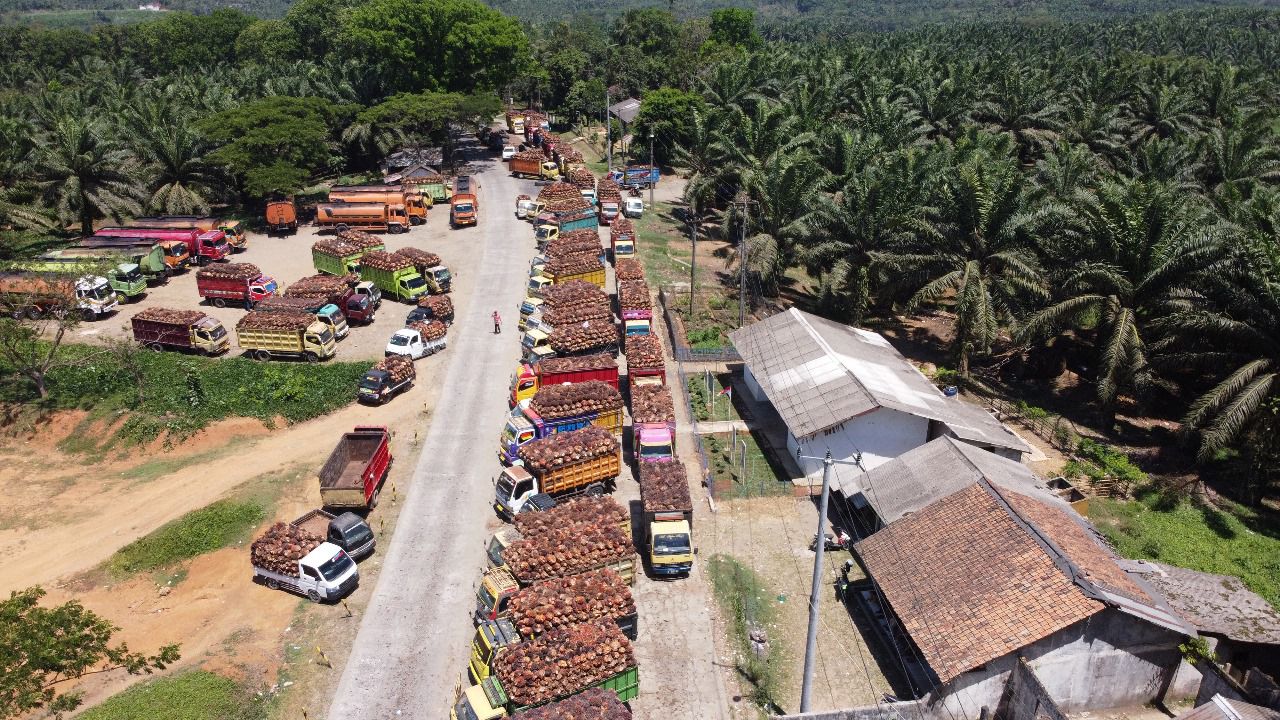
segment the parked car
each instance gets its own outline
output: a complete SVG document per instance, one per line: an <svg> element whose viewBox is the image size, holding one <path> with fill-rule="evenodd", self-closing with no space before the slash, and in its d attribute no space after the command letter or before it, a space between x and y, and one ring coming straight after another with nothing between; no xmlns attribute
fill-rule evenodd
<svg viewBox="0 0 1280 720"><path fill-rule="evenodd" d="M501 155L503 161L509 160L518 152L514 146L507 145L502 148Z"/></svg>
<svg viewBox="0 0 1280 720"><path fill-rule="evenodd" d="M643 215L644 209L644 204L642 199L638 198L627 198L624 203L622 211L624 216L630 218L639 218Z"/></svg>

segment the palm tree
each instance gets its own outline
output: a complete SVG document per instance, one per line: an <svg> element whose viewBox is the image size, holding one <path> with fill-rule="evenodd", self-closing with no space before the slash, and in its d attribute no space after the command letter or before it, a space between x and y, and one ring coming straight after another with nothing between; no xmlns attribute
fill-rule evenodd
<svg viewBox="0 0 1280 720"><path fill-rule="evenodd" d="M1046 72L1017 66L1011 68L1002 68L995 80L993 94L990 100L978 104L975 115L980 119L986 121L994 128L1010 134L1015 138L1019 149L1019 156L1025 163L1042 154L1044 148L1058 137L1058 132L1062 127L1066 109Z"/></svg>
<svg viewBox="0 0 1280 720"><path fill-rule="evenodd" d="M1177 303L1195 295L1197 274L1227 262L1225 249L1203 219L1174 188L1166 184L1146 181L1114 181L1104 184L1096 193L1080 196L1074 206L1080 222L1074 237L1067 238L1067 253L1073 248L1077 263L1054 284L1062 290L1058 301L1025 320L1016 337L1024 343L1068 326L1095 330L1098 378L1097 395L1107 419L1113 418L1115 401L1121 392L1134 391L1141 400L1155 387L1163 384L1150 362L1148 347L1151 324L1171 312Z"/></svg>
<svg viewBox="0 0 1280 720"><path fill-rule="evenodd" d="M1026 207L1022 179L1007 163L973 162L957 166L943 186L938 208L928 211L928 222L912 224L917 239L906 252L876 253L877 264L887 272L914 279L918 285L906 306L908 312L953 292L955 312L953 347L962 377L968 377L971 355L990 351L1003 325L1011 325L1024 300L1046 297L1040 270L1030 240L1040 216Z"/></svg>
<svg viewBox="0 0 1280 720"><path fill-rule="evenodd" d="M127 150L111 138L100 120L81 117L65 116L54 121L32 151L30 165L42 201L55 212L63 222L79 222L83 235L93 234L93 223L96 218L109 217L118 221L123 215L139 213L146 193L136 175L136 163Z"/></svg>
<svg viewBox="0 0 1280 720"><path fill-rule="evenodd" d="M227 178L218 166L206 160L205 155L213 149L210 143L184 121L171 124L147 127L145 131L134 135L134 153L145 162L144 172L151 194L147 204L149 208L168 214L197 214L207 212L210 200L225 194L228 185Z"/></svg>
<svg viewBox="0 0 1280 720"><path fill-rule="evenodd" d="M1137 144L1153 136L1165 139L1187 135L1199 127L1200 120L1196 113L1197 107L1196 99L1187 91L1178 86L1165 83L1152 84L1155 79L1148 79L1146 83L1139 86L1132 106L1135 116L1135 134L1132 141Z"/></svg>

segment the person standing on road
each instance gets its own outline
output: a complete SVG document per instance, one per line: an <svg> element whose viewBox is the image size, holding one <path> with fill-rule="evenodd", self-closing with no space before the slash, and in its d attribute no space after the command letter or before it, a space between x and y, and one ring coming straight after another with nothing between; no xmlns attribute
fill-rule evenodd
<svg viewBox="0 0 1280 720"><path fill-rule="evenodd" d="M494 325L494 334L500 334L501 330L501 317L496 309L492 314Z"/></svg>

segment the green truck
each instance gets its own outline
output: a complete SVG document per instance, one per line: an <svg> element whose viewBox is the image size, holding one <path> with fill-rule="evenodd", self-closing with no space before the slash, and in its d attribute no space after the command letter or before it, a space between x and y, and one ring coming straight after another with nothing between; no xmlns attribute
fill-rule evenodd
<svg viewBox="0 0 1280 720"><path fill-rule="evenodd" d="M78 276L100 273L107 281L110 288L120 299L125 301L144 295L147 290L147 282L138 265L131 262L118 262L104 268L113 258L84 257L74 254L63 256L61 251L54 251L36 259L19 264L18 268L33 272L67 274Z"/></svg>
<svg viewBox="0 0 1280 720"><path fill-rule="evenodd" d="M340 276L356 272L363 250L346 255L336 255L317 249L313 248L312 255L314 267L318 272L336 276Z"/></svg>
<svg viewBox="0 0 1280 720"><path fill-rule="evenodd" d="M391 297L403 302L416 303L418 297L428 293L429 289L427 282L413 266L392 270L378 268L367 265L360 265L359 272L361 279L372 282L382 293L384 297Z"/></svg>
<svg viewBox="0 0 1280 720"><path fill-rule="evenodd" d="M74 245L64 249L47 253L46 256L79 257L113 261L117 263L135 263L148 282L159 284L166 283L173 272L171 265L167 260L165 247L153 241L143 239L135 240L124 238L104 238L93 237L81 239Z"/></svg>

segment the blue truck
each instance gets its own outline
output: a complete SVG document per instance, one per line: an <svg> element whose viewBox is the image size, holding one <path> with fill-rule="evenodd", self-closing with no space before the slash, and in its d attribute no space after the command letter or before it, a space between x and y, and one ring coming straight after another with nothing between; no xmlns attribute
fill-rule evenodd
<svg viewBox="0 0 1280 720"><path fill-rule="evenodd" d="M596 425L618 435L623 427L623 415L621 399L616 390L612 393L617 399L617 408L595 411L552 419L541 417L532 406L532 399L523 401L513 408L504 427L500 440L498 455L503 465L514 465L519 460L518 449L527 443L558 433L582 429L590 425ZM547 389L553 389L559 386L552 386Z"/></svg>
<svg viewBox="0 0 1280 720"><path fill-rule="evenodd" d="M535 222L535 235L539 248L543 248L553 239L563 232L586 229L595 230L599 228L599 219L594 207L565 213L544 213L538 216Z"/></svg>
<svg viewBox="0 0 1280 720"><path fill-rule="evenodd" d="M657 185L660 179L660 172L658 166L637 165L627 167L622 170L615 170L610 173L610 177L622 187L642 187L646 188Z"/></svg>

